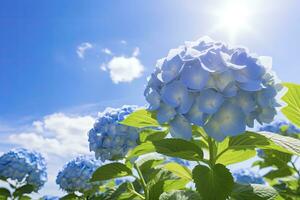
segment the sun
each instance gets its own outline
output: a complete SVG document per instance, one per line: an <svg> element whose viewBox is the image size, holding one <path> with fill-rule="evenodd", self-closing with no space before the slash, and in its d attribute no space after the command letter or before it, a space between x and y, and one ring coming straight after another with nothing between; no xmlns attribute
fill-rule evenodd
<svg viewBox="0 0 300 200"><path fill-rule="evenodd" d="M218 31L222 31L227 32L231 40L235 40L234 39L237 35L244 31L249 31L251 28L251 19L253 16L253 11L252 6L248 5L246 1L240 0L231 0L233 1L228 1L223 6L222 4L220 8L216 8L213 13L216 16L217 20L217 26L214 28L218 30Z"/></svg>

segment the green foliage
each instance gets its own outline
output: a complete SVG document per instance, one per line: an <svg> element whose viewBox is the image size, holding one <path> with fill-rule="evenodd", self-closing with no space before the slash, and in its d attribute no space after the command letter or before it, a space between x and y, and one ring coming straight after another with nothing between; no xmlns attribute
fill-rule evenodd
<svg viewBox="0 0 300 200"><path fill-rule="evenodd" d="M132 113L128 116L121 122L120 123L124 125L130 126L138 128L154 127L158 127L160 126L155 117L155 114L145 109L141 109Z"/></svg>
<svg viewBox="0 0 300 200"><path fill-rule="evenodd" d="M290 154L300 155L300 140L290 137L272 133L264 132L250 132L248 131L243 134L238 136L226 138L224 141L218 144L218 150L216 162L224 164L230 164L240 162L248 159L254 156L254 151L256 148L267 149L271 149ZM245 153L243 156L241 152Z"/></svg>
<svg viewBox="0 0 300 200"><path fill-rule="evenodd" d="M140 132L140 142L153 141L157 141L165 138L169 131L168 129L162 130L145 129Z"/></svg>
<svg viewBox="0 0 300 200"><path fill-rule="evenodd" d="M163 168L173 173L179 177L184 178L182 179L192 180L192 172L185 166L183 166L177 163L171 162L172 163L168 163L163 166Z"/></svg>
<svg viewBox="0 0 300 200"><path fill-rule="evenodd" d="M155 152L168 156L172 157L176 157L184 159L189 160L199 161L203 159L203 152L201 148L192 142L181 139L169 138L165 139L164 139L157 141L143 143L135 148L129 153L128 157L129 159L135 157L145 154L153 152Z"/></svg>
<svg viewBox="0 0 300 200"><path fill-rule="evenodd" d="M278 196L279 195L275 189L269 186L262 185L258 184L248 184L250 185L235 184L231 195L231 199L234 200L275 200Z"/></svg>
<svg viewBox="0 0 300 200"><path fill-rule="evenodd" d="M116 178L133 175L132 174L131 169L129 168L125 165L121 163L115 162L114 163L110 163L102 166L97 169L93 174L91 180L92 182L99 181L109 180L115 178Z"/></svg>
<svg viewBox="0 0 300 200"><path fill-rule="evenodd" d="M3 200L1 199L5 200L9 198L10 196L11 198L11 194L9 190L5 188L0 188L0 200Z"/></svg>
<svg viewBox="0 0 300 200"><path fill-rule="evenodd" d="M35 189L35 187L33 185L27 184L25 185L24 185L16 189L13 194L14 197L20 197L24 195L24 194L28 194L32 193Z"/></svg>
<svg viewBox="0 0 300 200"><path fill-rule="evenodd" d="M196 188L203 200L225 200L230 194L233 188L234 182L233 183L233 178L230 172L224 165L220 164L216 164L215 166L209 167L202 165L197 165L193 170L193 178L196 185Z"/></svg>
<svg viewBox="0 0 300 200"><path fill-rule="evenodd" d="M286 94L281 99L287 103L287 106L283 108L281 110L284 115L293 123L299 127L300 127L300 85L292 83L284 83L284 86L288 88L288 90Z"/></svg>

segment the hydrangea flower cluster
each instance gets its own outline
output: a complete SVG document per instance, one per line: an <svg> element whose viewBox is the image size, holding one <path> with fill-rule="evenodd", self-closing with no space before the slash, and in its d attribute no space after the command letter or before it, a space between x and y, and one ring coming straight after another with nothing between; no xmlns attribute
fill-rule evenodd
<svg viewBox="0 0 300 200"><path fill-rule="evenodd" d="M68 162L58 174L56 179L56 183L59 185L62 190L69 192L77 192L75 191L83 192L92 188L92 183L89 183L89 180L95 171L100 165L99 161L94 160L86 157L80 156Z"/></svg>
<svg viewBox="0 0 300 200"><path fill-rule="evenodd" d="M248 169L241 169L234 172L233 171L233 175L235 182L242 184L265 184L265 182L263 178L259 174L255 173L252 171Z"/></svg>
<svg viewBox="0 0 300 200"><path fill-rule="evenodd" d="M300 134L300 128L298 128L294 125L288 122L280 120L276 120L278 121L275 121L270 124L269 124L259 127L259 131L266 131L281 134L293 135L294 134Z"/></svg>
<svg viewBox="0 0 300 200"><path fill-rule="evenodd" d="M105 110L103 113L99 114L99 117L93 127L88 133L89 137L89 143L90 151L95 151L95 156L98 160L99 158L103 161L108 160L114 160L122 158L127 154L128 150L136 146L139 135L139 130L136 128L123 125L118 123L125 119L125 117L137 109L137 106L124 106L119 109L114 109L110 108Z"/></svg>
<svg viewBox="0 0 300 200"><path fill-rule="evenodd" d="M194 42L187 42L183 45L170 51L167 57L158 60L155 70L148 79L148 83L144 93L145 97L149 104L149 110L156 111L158 122L162 124L169 123L171 136L179 138L190 139L192 135L191 125L203 126L208 135L221 142L227 136L234 136L243 133L247 127L253 127L255 119L260 123L270 123L276 114L276 107L280 106L275 97L282 87L277 80L275 75L271 68L269 60L265 57L258 57L249 53L247 49L240 47L234 48L220 42L216 42L208 38L202 38Z"/></svg>
<svg viewBox="0 0 300 200"><path fill-rule="evenodd" d="M30 151L26 149L21 148L19 149L13 149L8 152L3 154L0 158L0 176L9 179L16 181L20 183L30 184L34 186L36 191L40 189L44 185L47 180L46 163L45 159L43 158L41 154L34 151Z"/></svg>

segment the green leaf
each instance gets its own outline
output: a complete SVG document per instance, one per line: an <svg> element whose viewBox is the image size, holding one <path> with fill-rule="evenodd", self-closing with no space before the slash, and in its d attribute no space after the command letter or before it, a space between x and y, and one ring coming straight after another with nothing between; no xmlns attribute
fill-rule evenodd
<svg viewBox="0 0 300 200"><path fill-rule="evenodd" d="M251 150L255 150L256 148L265 149L270 149L275 150L286 153L300 155L300 140L290 137L272 133L268 132L252 132L248 131L238 136L226 138L224 141L218 144L217 162L225 164L227 163L238 162L239 158L236 158L237 160L230 161L226 160L230 157L230 152L238 151L245 150L243 151ZM240 162L249 158L253 155L253 151L252 154L248 154L240 158Z"/></svg>
<svg viewBox="0 0 300 200"><path fill-rule="evenodd" d="M146 129L140 132L140 141L142 142L151 141L155 141L160 140L165 138L169 131L168 130L168 129L162 131L162 130Z"/></svg>
<svg viewBox="0 0 300 200"><path fill-rule="evenodd" d="M24 194L28 194L32 193L35 189L35 186L28 184L23 186L22 186L16 189L14 193L13 194L14 197L19 197L23 195Z"/></svg>
<svg viewBox="0 0 300 200"><path fill-rule="evenodd" d="M163 164L163 168L173 173L177 176L191 181L192 179L192 173L188 168L177 163L171 162L169 163L168 163L164 165Z"/></svg>
<svg viewBox="0 0 300 200"><path fill-rule="evenodd" d="M121 124L133 127L139 128L154 127L158 127L160 126L156 119L155 118L154 113L151 112L145 109L141 109L134 112L129 115L121 122L119 123Z"/></svg>
<svg viewBox="0 0 300 200"><path fill-rule="evenodd" d="M134 148L133 150L128 153L127 158L128 159L142 155L150 153L155 152L172 157L176 157L188 160L197 161L199 161L203 159L203 152L201 148L197 145L192 142L181 139L169 138L168 138L157 141L143 143Z"/></svg>
<svg viewBox="0 0 300 200"><path fill-rule="evenodd" d="M233 178L230 172L224 165L220 164L216 164L211 168L208 167L203 165L197 165L193 170L193 177L196 187L197 190L203 199L204 200L225 200L230 194L233 188L234 182L233 183Z"/></svg>
<svg viewBox="0 0 300 200"><path fill-rule="evenodd" d="M259 132L257 133L265 137L270 141L272 141L272 145L269 147L266 148L268 149L272 149L277 150L282 152L291 153L296 155L300 155L300 140L287 136L283 136L279 134L275 134L270 132Z"/></svg>
<svg viewBox="0 0 300 200"><path fill-rule="evenodd" d="M162 180L160 181L159 181L155 183L152 185L150 185L149 192L149 198L146 198L150 200L155 200L159 199L159 197L164 191L163 186L164 188L164 181Z"/></svg>
<svg viewBox="0 0 300 200"><path fill-rule="evenodd" d="M288 88L288 90L286 94L282 97L282 100L287 103L287 106L281 109L282 113L293 123L299 127L300 127L300 85L292 83L284 83L283 85Z"/></svg>
<svg viewBox="0 0 300 200"><path fill-rule="evenodd" d="M143 143L137 146L133 149L130 151L129 152L127 156L127 159L131 159L131 158L140 156L146 154L150 153L155 152L155 146L150 142L145 142L147 143Z"/></svg>
<svg viewBox="0 0 300 200"><path fill-rule="evenodd" d="M2 198L7 197L11 197L11 194L9 190L5 188L1 187L0 190L0 197L4 197Z"/></svg>
<svg viewBox="0 0 300 200"><path fill-rule="evenodd" d="M110 163L102 166L97 169L93 174L91 180L92 182L99 181L109 180L115 178L116 178L133 175L132 174L131 169L129 168L125 165L121 163L116 162L114 163Z"/></svg>
<svg viewBox="0 0 300 200"><path fill-rule="evenodd" d="M60 200L70 200L79 199L80 197L73 193L69 193L71 194L68 194L60 198Z"/></svg>
<svg viewBox="0 0 300 200"><path fill-rule="evenodd" d="M160 153L167 156L180 158L193 161L199 161L203 159L203 152L201 148L192 142L181 139L169 138L158 141L154 141L153 143L155 147L156 152Z"/></svg>
<svg viewBox="0 0 300 200"><path fill-rule="evenodd" d="M236 200L275 200L275 199L278 195L277 191L273 188L272 187L258 184L245 185L239 184L235 184L232 192L231 197Z"/></svg>
<svg viewBox="0 0 300 200"><path fill-rule="evenodd" d="M20 197L19 200L31 200L31 197L26 195L24 195Z"/></svg>
<svg viewBox="0 0 300 200"><path fill-rule="evenodd" d="M218 158L216 161L216 163L218 163L222 164L226 166L227 165L241 162L249 159L255 156L256 155L256 151L252 149L243 149L237 150L233 149L229 149L219 157Z"/></svg>
<svg viewBox="0 0 300 200"><path fill-rule="evenodd" d="M186 179L176 179L174 180L165 180L164 184L163 189L165 192L174 190L178 190L185 189L188 182L189 183L190 181Z"/></svg>

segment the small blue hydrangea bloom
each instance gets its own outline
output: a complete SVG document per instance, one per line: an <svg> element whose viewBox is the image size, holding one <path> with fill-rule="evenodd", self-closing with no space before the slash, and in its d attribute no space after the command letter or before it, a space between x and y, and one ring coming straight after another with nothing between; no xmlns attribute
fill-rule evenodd
<svg viewBox="0 0 300 200"><path fill-rule="evenodd" d="M114 160L119 159L124 157L130 149L134 148L137 144L138 139L139 135L139 130L136 128L123 125L118 123L125 119L125 117L137 109L137 106L124 106L119 109L114 109L110 108L105 110L103 113L99 114L99 117L93 127L88 133L89 139L89 143L90 151L95 151L95 156L98 160L100 158L103 162L107 160Z"/></svg>
<svg viewBox="0 0 300 200"><path fill-rule="evenodd" d="M69 192L77 192L75 191L83 192L88 190L92 188L93 184L89 182L89 180L96 169L100 166L100 162L90 158L82 156L80 156L66 163L62 170L58 173L56 180L56 182L60 187L63 190Z"/></svg>
<svg viewBox="0 0 300 200"><path fill-rule="evenodd" d="M27 149L20 148L18 149L14 149L7 152L3 154L0 158L0 176L9 179L14 180L20 183L29 184L35 186L35 191L37 191L44 185L47 180L46 163L45 159L43 158L41 154L34 151L27 150Z"/></svg>
<svg viewBox="0 0 300 200"><path fill-rule="evenodd" d="M214 41L209 38L202 38L194 42L187 42L176 49L172 49L166 57L158 60L155 71L150 75L144 94L149 105L148 109L157 113L157 119L160 124L168 123L170 126L170 134L174 137L189 140L192 136L192 125L202 126L208 135L221 142L227 136L234 136L244 133L247 127L253 127L255 120L262 124L271 122L277 113L275 108L280 106L276 99L278 92L283 88L271 69L270 64L264 57L258 57L252 54L245 48L238 47L238 48L231 47L221 42Z"/></svg>
<svg viewBox="0 0 300 200"><path fill-rule="evenodd" d="M236 171L235 172L234 170L233 175L235 182L242 184L265 184L263 177L256 173L248 169L241 169Z"/></svg>
<svg viewBox="0 0 300 200"><path fill-rule="evenodd" d="M275 121L270 124L269 124L259 127L259 131L264 131L276 133L280 134L284 134L282 133L289 135L296 134L300 134L300 128L298 128L294 125L286 121L280 120L276 120L278 121Z"/></svg>

